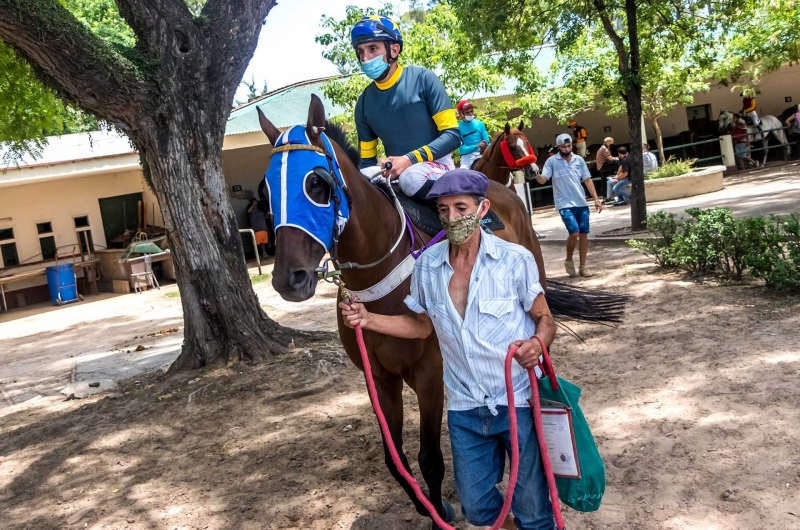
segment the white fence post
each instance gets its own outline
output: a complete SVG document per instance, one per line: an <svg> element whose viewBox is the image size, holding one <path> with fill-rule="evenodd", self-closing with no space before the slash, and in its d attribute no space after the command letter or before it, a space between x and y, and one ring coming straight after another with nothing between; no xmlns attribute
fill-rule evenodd
<svg viewBox="0 0 800 530"><path fill-rule="evenodd" d="M722 135L719 139L722 158L722 163L728 168L736 169L736 163L731 135Z"/></svg>

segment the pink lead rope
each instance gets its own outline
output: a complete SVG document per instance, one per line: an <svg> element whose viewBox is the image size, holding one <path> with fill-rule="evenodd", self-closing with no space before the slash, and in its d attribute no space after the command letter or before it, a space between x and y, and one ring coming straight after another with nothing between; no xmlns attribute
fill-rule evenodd
<svg viewBox="0 0 800 530"><path fill-rule="evenodd" d="M356 325L355 330L369 395L385 441L388 447L392 460L398 471L410 485L419 500L427 509L435 523L443 530L457 530L445 522L422 491L418 483L402 464L392 438L384 415L380 406L361 327ZM490 530L497 530L501 528L510 510L518 474L519 452L518 431L511 371L513 358L518 348L512 345L509 349L505 361L505 376L508 404L512 451L509 483L501 512ZM537 380L533 369L529 369L528 374L531 382L534 422L557 528L561 530L565 529L558 499L558 494L548 454L541 421L541 410ZM558 389L558 385L547 348L539 337L533 336L541 345L545 364L542 368L544 373L550 376L554 390Z"/></svg>

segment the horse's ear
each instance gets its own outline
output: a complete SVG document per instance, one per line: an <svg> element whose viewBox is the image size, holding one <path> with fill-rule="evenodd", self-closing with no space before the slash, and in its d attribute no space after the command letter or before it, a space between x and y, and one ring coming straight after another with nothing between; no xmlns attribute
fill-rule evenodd
<svg viewBox="0 0 800 530"><path fill-rule="evenodd" d="M258 115L260 125L262 130L268 138L270 142L270 144L274 146L277 140L280 135L280 131L268 120L260 108L256 107Z"/></svg>
<svg viewBox="0 0 800 530"><path fill-rule="evenodd" d="M521 120L518 129L521 131L523 131L525 127L525 121L523 120Z"/></svg>
<svg viewBox="0 0 800 530"><path fill-rule="evenodd" d="M313 140L319 138L325 126L325 113L324 106L320 98L316 94L312 94L309 109L308 119L306 129L309 138Z"/></svg>
<svg viewBox="0 0 800 530"><path fill-rule="evenodd" d="M511 129L510 125L507 121L504 128L504 133L509 136Z"/></svg>

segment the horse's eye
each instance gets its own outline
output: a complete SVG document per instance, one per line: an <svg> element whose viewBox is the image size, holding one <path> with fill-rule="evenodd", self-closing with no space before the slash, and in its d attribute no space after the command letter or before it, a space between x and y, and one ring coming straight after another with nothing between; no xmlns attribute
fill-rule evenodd
<svg viewBox="0 0 800 530"><path fill-rule="evenodd" d="M321 188L323 183L321 178L317 177L313 177L310 182L312 189L317 189Z"/></svg>

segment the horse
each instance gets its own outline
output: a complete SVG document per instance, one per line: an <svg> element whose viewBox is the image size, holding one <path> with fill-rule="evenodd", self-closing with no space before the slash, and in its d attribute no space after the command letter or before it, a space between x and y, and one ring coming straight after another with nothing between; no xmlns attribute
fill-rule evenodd
<svg viewBox="0 0 800 530"><path fill-rule="evenodd" d="M373 185L358 171L359 153L348 141L343 129L326 121L323 103L313 94L306 126L297 125L282 133L258 110L261 128L275 148L266 180L279 176L281 185L270 193L276 217L276 250L272 286L287 301L304 301L313 296L320 276L325 276L328 260L320 267L327 248L311 233L321 229L290 223L286 215L319 215L320 207L335 203L324 229L334 234L330 250L334 265L341 267L340 279L352 292L377 285L394 274L408 258L409 252L421 248L431 237L406 228L406 223L396 204L387 199L386 192ZM428 488L428 498L444 520L452 520L454 511L441 494L445 467L440 445L444 398L442 358L435 332L425 339L401 339L365 331L363 335L380 405L385 415L394 444L406 469L410 470L403 448L403 407L402 390L404 381L416 393L419 406L420 434L419 469ZM573 304L573 317L597 321L620 321L624 302L621 297L600 299L598 293L575 293L571 288L547 281L540 247L523 204L516 194L498 182L490 182L487 197L506 227L495 232L499 237L522 245L534 254L539 269L540 281L553 301L550 309L554 314L569 315ZM373 313L396 315L409 313L403 299L410 291L410 271L379 297L364 304ZM347 355L358 369L364 371L354 330L344 326L341 311L337 308L338 332ZM403 488L420 515L430 515L395 467L384 439L385 464L394 478ZM288 204L288 175L297 175L303 190L296 197L306 196L307 203ZM592 309L576 306L578 296L594 297L601 302ZM344 217L344 230L338 230ZM287 143L293 136L298 143ZM336 196L343 202L337 207ZM300 212L303 205L309 213Z"/></svg>
<svg viewBox="0 0 800 530"><path fill-rule="evenodd" d="M481 158L474 162L471 168L484 174L491 180L512 188L513 184L512 172L522 171L527 181L534 180L537 170L534 166L538 158L532 151L529 141L522 131L524 124L524 120L517 128L512 128L509 123L505 124L504 130L495 134L491 141L490 145L486 150Z"/></svg>
<svg viewBox="0 0 800 530"><path fill-rule="evenodd" d="M777 118L771 115L760 116L761 123L760 127L750 126L747 127L747 132L754 142L760 139L763 149L763 155L762 166L766 166L769 150L765 148L769 147L769 138L770 134L780 142L784 149L784 157L787 162L791 156L791 149L786 138L785 131L781 129L783 125ZM729 134L733 128L733 113L726 110L721 110L718 120L718 129L721 134ZM761 132L763 131L770 131L769 133Z"/></svg>
<svg viewBox="0 0 800 530"><path fill-rule="evenodd" d="M541 146L536 147L537 164L543 167L546 160L555 154L555 150L553 144L548 144Z"/></svg>

